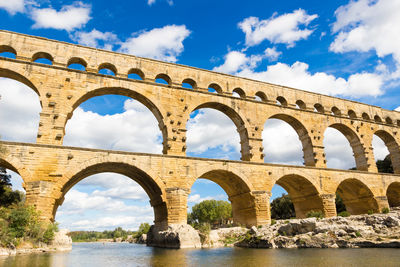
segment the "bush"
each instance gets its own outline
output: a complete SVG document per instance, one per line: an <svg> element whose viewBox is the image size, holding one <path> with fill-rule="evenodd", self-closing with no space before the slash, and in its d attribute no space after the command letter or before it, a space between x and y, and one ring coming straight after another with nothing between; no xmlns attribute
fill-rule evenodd
<svg viewBox="0 0 400 267"><path fill-rule="evenodd" d="M338 216L343 217L349 217L350 215L351 214L347 211L343 211L339 213L338 212Z"/></svg>
<svg viewBox="0 0 400 267"><path fill-rule="evenodd" d="M312 210L306 214L306 217L309 218L313 217L318 218L323 218L324 216L323 212L321 211L314 211Z"/></svg>
<svg viewBox="0 0 400 267"><path fill-rule="evenodd" d="M368 215L372 215L374 212L374 210L368 210L367 213Z"/></svg>
<svg viewBox="0 0 400 267"><path fill-rule="evenodd" d="M360 232L358 231L355 232L356 237L361 237L362 236Z"/></svg>
<svg viewBox="0 0 400 267"><path fill-rule="evenodd" d="M276 220L274 219L271 220L271 225L275 225L276 224Z"/></svg>
<svg viewBox="0 0 400 267"><path fill-rule="evenodd" d="M389 208L386 207L382 209L382 213L385 214L389 213L390 209L389 211Z"/></svg>

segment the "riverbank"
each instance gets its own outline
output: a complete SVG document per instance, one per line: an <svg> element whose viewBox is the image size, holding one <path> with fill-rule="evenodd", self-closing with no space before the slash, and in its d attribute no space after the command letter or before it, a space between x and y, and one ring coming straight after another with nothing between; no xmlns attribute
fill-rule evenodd
<svg viewBox="0 0 400 267"><path fill-rule="evenodd" d="M313 218L285 220L278 220L272 225L261 226L248 229L239 227L211 230L208 236L202 239L202 247L236 246L250 248L400 248L400 209L395 209L387 214L358 215L356 216L325 218L321 219Z"/></svg>
<svg viewBox="0 0 400 267"><path fill-rule="evenodd" d="M0 256L13 256L21 254L43 253L48 252L57 252L68 251L72 250L72 238L68 235L69 231L65 229L62 229L55 233L54 239L48 244L42 242L35 244L28 242L22 242L19 246L12 248L4 248L0 247Z"/></svg>

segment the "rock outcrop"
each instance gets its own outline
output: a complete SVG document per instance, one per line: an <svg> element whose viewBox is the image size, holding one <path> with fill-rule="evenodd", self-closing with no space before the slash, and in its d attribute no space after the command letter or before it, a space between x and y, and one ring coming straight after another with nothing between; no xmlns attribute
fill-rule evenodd
<svg viewBox="0 0 400 267"><path fill-rule="evenodd" d="M146 245L150 246L168 248L201 248L201 244L200 237L198 233L194 228L189 225L173 224L174 225L169 225L167 230L162 230L158 229L153 225L147 235Z"/></svg>

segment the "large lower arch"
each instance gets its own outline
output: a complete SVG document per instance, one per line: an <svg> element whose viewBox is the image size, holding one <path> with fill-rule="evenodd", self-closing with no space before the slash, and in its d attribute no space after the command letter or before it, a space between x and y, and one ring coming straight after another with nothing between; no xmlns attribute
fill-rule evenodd
<svg viewBox="0 0 400 267"><path fill-rule="evenodd" d="M277 184L285 189L288 193L293 203L295 209L296 217L299 218L305 218L309 212L314 211L318 211L323 212L324 208L322 199L320 196L319 192L314 184L307 179L299 175L295 174L290 174L282 177L276 181L276 185Z"/></svg>
<svg viewBox="0 0 400 267"><path fill-rule="evenodd" d="M383 130L379 130L374 133L374 134L380 138L385 144L390 154L390 158L392 163L394 173L396 173L396 174L400 173L400 150L399 146L393 136L391 135L387 132Z"/></svg>
<svg viewBox="0 0 400 267"><path fill-rule="evenodd" d="M337 188L336 192L342 199L347 211L352 215L365 214L371 211L374 212L378 211L378 205L371 190L362 182L360 180L353 178L349 178L341 182Z"/></svg>
<svg viewBox="0 0 400 267"><path fill-rule="evenodd" d="M64 132L65 130L66 124L72 116L72 112L84 102L89 99L93 97L107 95L119 95L129 97L138 101L149 109L153 114L158 121L158 125L161 131L163 139L163 154L167 154L168 148L168 133L166 125L165 125L163 116L158 107L149 99L143 95L137 92L130 89L117 87L107 87L105 88L101 88L93 90L82 96L73 104L71 112L69 113L64 125Z"/></svg>
<svg viewBox="0 0 400 267"><path fill-rule="evenodd" d="M315 160L312 141L310 136L307 130L301 122L295 118L289 115L283 114L276 114L272 116L267 119L278 119L283 121L287 123L295 130L298 135L300 141L301 141L303 149L303 154L304 162L305 166L315 166Z"/></svg>
<svg viewBox="0 0 400 267"><path fill-rule="evenodd" d="M400 205L400 182L393 182L388 186L386 194L388 201L390 207L399 207Z"/></svg>
<svg viewBox="0 0 400 267"><path fill-rule="evenodd" d="M249 139L248 132L245 126L245 122L237 112L228 106L221 103L213 102L208 102L200 105L195 108L192 112L203 108L209 108L217 110L223 113L231 119L237 128L240 137L241 151L241 160L248 161L251 159L249 144Z"/></svg>
<svg viewBox="0 0 400 267"><path fill-rule="evenodd" d="M337 130L343 134L345 136L349 143L352 149L354 155L356 166L358 170L368 171L368 166L367 159L365 154L365 150L358 135L351 129L347 126L343 124L338 123L328 126Z"/></svg>
<svg viewBox="0 0 400 267"><path fill-rule="evenodd" d="M249 184L239 176L231 171L223 170L213 170L205 173L199 176L199 178L206 179L214 182L220 186L225 191L232 206L233 219L234 223L248 226L257 225L257 217L255 205L255 199L252 193ZM196 180L189 186L191 187Z"/></svg>
<svg viewBox="0 0 400 267"><path fill-rule="evenodd" d="M155 225L165 227L168 223L168 216L167 207L163 197L164 190L159 183L148 174L135 166L126 163L116 162L105 162L94 164L84 168L73 175L61 186L61 189L55 203L53 210L53 218L54 220L57 209L63 202L65 194L77 183L87 177L93 175L106 172L117 173L129 177L140 185L148 195L150 199L150 203L154 210Z"/></svg>

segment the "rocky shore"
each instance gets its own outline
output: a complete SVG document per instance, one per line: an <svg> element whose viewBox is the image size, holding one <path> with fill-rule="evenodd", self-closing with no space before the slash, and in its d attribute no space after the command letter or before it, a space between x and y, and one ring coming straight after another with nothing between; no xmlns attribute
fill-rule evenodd
<svg viewBox="0 0 400 267"><path fill-rule="evenodd" d="M212 247L233 246L253 248L400 248L400 209L395 209L387 214L357 215L358 216L325 218L319 219L315 218L284 220L279 220L270 225L255 227L249 229L241 227L224 228L212 230L208 233L199 233L189 226L171 226L168 230L157 232L155 228L148 234L147 245L152 246L168 247L173 248L198 247L208 248Z"/></svg>
<svg viewBox="0 0 400 267"><path fill-rule="evenodd" d="M4 248L0 247L0 256L11 256L19 254L41 253L46 252L51 252L70 251L72 248L72 241L70 236L68 236L69 230L63 229L57 232L56 231L53 241L49 244L42 243L34 244L26 242L15 248Z"/></svg>

